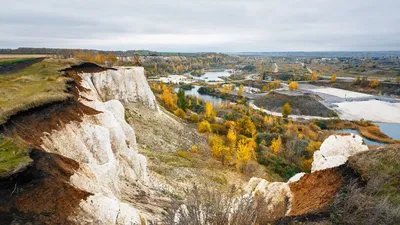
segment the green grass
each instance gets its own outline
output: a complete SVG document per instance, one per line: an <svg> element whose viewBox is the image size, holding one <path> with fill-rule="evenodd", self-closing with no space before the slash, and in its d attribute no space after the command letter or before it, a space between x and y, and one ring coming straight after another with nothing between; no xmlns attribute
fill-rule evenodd
<svg viewBox="0 0 400 225"><path fill-rule="evenodd" d="M38 63L36 63L14 74L4 75L0 76L0 125L6 122L10 116L17 114L19 112L31 109L45 104L64 101L73 96L67 93L67 87L66 83L72 79L60 75L59 70L68 66L70 62L64 61L48 59Z"/></svg>
<svg viewBox="0 0 400 225"><path fill-rule="evenodd" d="M36 59L34 58L25 58L21 59L15 59L3 61L0 61L0 66L2 66L9 65L14 63L27 61Z"/></svg>
<svg viewBox="0 0 400 225"><path fill-rule="evenodd" d="M32 161L29 156L28 145L24 142L18 138L14 138L4 137L0 136L0 177L6 177L16 172L30 164Z"/></svg>

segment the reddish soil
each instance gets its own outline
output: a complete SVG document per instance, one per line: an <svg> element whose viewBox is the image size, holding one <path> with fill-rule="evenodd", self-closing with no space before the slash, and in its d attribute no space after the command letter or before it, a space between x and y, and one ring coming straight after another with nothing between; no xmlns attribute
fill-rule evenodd
<svg viewBox="0 0 400 225"><path fill-rule="evenodd" d="M91 194L84 191L77 189L69 184L69 178L79 166L77 162L59 155L49 153L36 149L30 152L30 156L34 161L33 165L23 172L15 175L6 180L0 181L0 217L0 221L4 224L11 224L12 221L20 223L32 222L34 224L69 224L67 219L73 212L79 204L82 199L85 199Z"/></svg>
<svg viewBox="0 0 400 225"><path fill-rule="evenodd" d="M302 177L299 182L291 183L290 182L289 186L293 195L292 202L291 210L289 216L296 216L305 215L311 213L315 213L324 211L328 209L333 201L336 194L339 189L344 181L341 172L338 168L334 168L315 172L311 174L307 174Z"/></svg>

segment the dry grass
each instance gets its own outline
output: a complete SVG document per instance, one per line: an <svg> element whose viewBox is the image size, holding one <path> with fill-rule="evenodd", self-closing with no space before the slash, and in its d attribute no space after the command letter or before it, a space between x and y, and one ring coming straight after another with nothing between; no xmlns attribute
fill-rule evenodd
<svg viewBox="0 0 400 225"><path fill-rule="evenodd" d="M188 225L201 225L205 224L220 225L232 225L255 224L267 224L266 216L267 212L266 205L260 196L253 197L244 195L233 186L226 192L208 187L200 188L196 185L193 185L193 187L185 191L186 201L176 201L173 207L168 210L168 214L164 218L163 224Z"/></svg>
<svg viewBox="0 0 400 225"><path fill-rule="evenodd" d="M337 195L333 205L331 219L336 224L399 224L400 218L400 193L399 189L400 185L400 145L390 145L383 148L375 149L357 154L349 158L349 165L361 174L361 180L352 178L342 189Z"/></svg>
<svg viewBox="0 0 400 225"><path fill-rule="evenodd" d="M5 123L11 116L16 114L19 112L28 110L32 108L51 103L64 101L72 97L71 95L67 93L67 82L71 81L71 78L61 76L58 70L67 66L72 62L48 59L32 65L16 73L7 75L0 75L0 124Z"/></svg>

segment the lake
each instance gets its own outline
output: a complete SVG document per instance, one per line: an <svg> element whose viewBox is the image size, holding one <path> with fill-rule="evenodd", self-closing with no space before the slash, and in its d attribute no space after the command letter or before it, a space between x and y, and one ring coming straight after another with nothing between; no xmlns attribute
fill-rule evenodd
<svg viewBox="0 0 400 225"><path fill-rule="evenodd" d="M218 77L227 77L231 75L227 70L223 70L225 71L211 72L207 72L198 79L203 80L207 82L224 81Z"/></svg>
<svg viewBox="0 0 400 225"><path fill-rule="evenodd" d="M379 142L371 140L370 140L360 135L361 134L357 131L359 130L347 129L344 129L340 130L336 130L336 132L341 133L351 133L356 134L362 137L364 141L366 144L367 145L386 145L388 144Z"/></svg>
<svg viewBox="0 0 400 225"><path fill-rule="evenodd" d="M230 101L217 97L208 95L205 95L198 93L198 91L201 86L195 85L194 84L194 88L190 90L185 90L185 95L189 95L196 96L201 100L214 103L212 104L218 107L219 103L226 103ZM175 92L178 92L179 90L179 88L175 88Z"/></svg>
<svg viewBox="0 0 400 225"><path fill-rule="evenodd" d="M381 131L393 139L400 140L400 124L396 123L373 123L379 126Z"/></svg>

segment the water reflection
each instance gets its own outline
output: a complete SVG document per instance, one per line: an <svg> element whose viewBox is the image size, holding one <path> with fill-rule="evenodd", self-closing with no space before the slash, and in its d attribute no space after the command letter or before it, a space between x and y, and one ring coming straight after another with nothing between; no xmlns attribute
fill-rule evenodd
<svg viewBox="0 0 400 225"><path fill-rule="evenodd" d="M207 95L205 95L198 93L198 91L201 86L199 86L195 85L193 89L189 90L185 90L185 95L189 95L196 96L201 100L214 103L212 104L216 106L217 106L221 103L228 103L229 101L218 97ZM179 88L175 88L175 92L178 92Z"/></svg>

